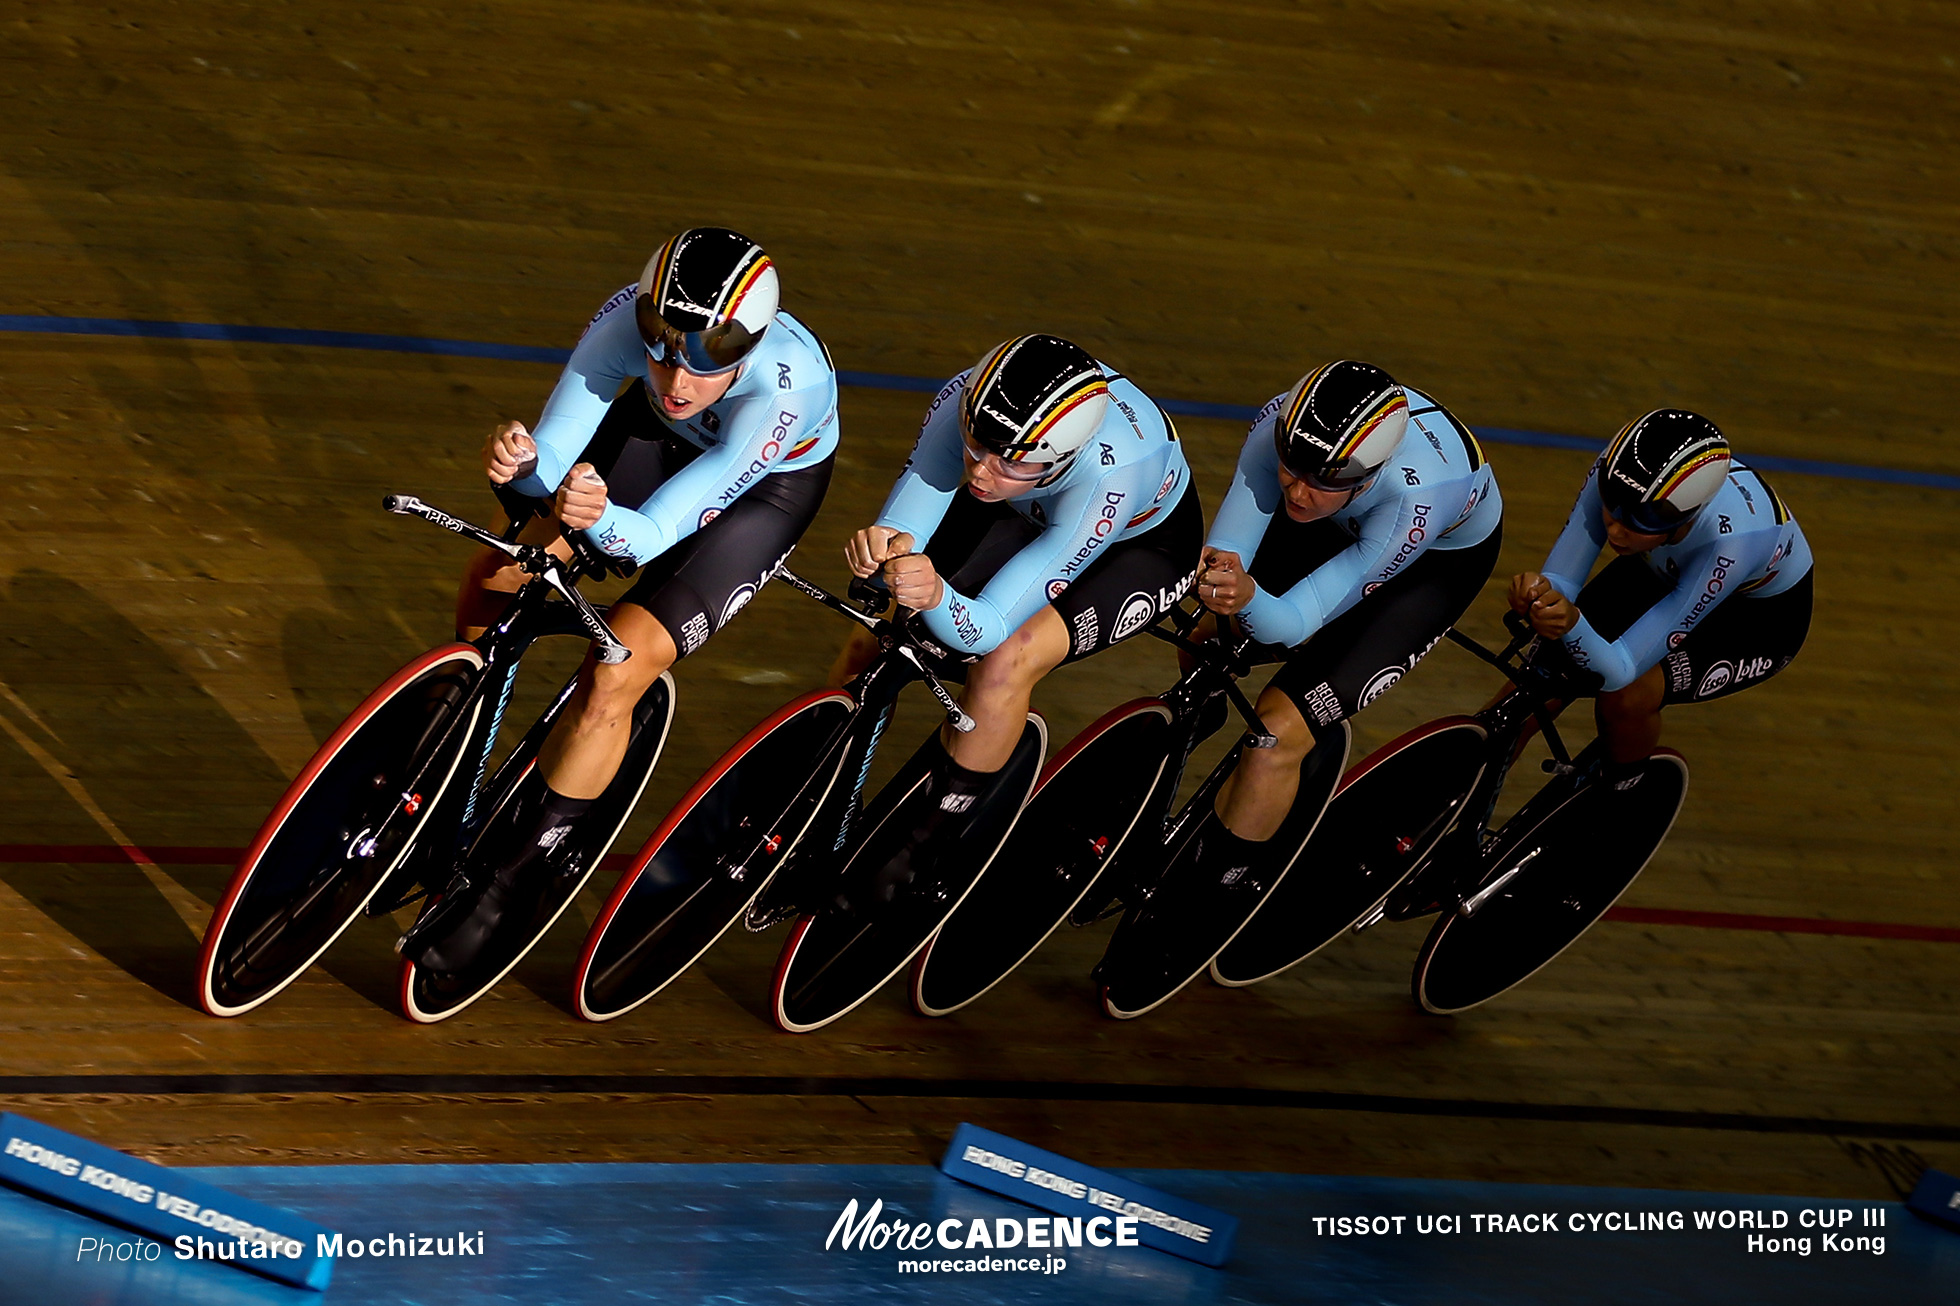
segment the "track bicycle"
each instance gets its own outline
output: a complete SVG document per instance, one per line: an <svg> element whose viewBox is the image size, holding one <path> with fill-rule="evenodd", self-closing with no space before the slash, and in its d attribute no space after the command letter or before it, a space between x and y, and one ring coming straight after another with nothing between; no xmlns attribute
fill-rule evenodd
<svg viewBox="0 0 1960 1306"><path fill-rule="evenodd" d="M1065 920L1087 925L1120 901L1124 914L1095 973L1104 1010L1125 1019L1153 1009L1198 976L1286 875L1316 824L1345 762L1348 734L1343 722L1335 746L1315 748L1303 763L1298 797L1270 843L1260 873L1233 887L1203 882L1189 854L1222 786L1244 747L1271 747L1275 742L1235 682L1249 672L1250 639L1194 641L1189 637L1203 614L1177 608L1145 632L1179 648L1191 669L1170 690L1115 707L1083 731L1051 760L997 865L951 916L914 963L910 986L916 1011L943 1016L972 1002L1018 967ZM1181 808L1171 812L1189 757L1199 744L1225 725L1228 702L1247 721L1248 731Z"/></svg>
<svg viewBox="0 0 1960 1306"><path fill-rule="evenodd" d="M498 621L475 641L443 644L413 659L375 689L328 738L279 799L245 852L208 926L198 961L198 1000L208 1014L233 1017L262 1005L302 975L357 918L390 914L424 895L412 892L417 882L445 893L465 888L470 860L491 820L534 777L536 753L576 687L569 680L492 774L490 764L524 652L541 636L568 635L593 641L600 660L616 664L630 654L575 586L582 576L603 574L607 561L572 531L574 562L562 562L542 546L517 543L521 514L502 537L407 495L389 495L383 508L425 520L506 554L527 577ZM633 740L618 775L581 824L593 866L623 824L660 753L673 713L673 680L663 674L635 706ZM577 884L559 884L472 975L448 978L438 992L405 972L403 1001L410 1018L433 1019L460 1010L515 965L577 891Z"/></svg>
<svg viewBox="0 0 1960 1306"><path fill-rule="evenodd" d="M882 587L854 581L848 603L780 566L774 574L794 589L875 633L879 654L845 687L801 694L748 732L685 793L633 859L588 934L573 977L574 1009L587 1020L613 1020L656 996L740 920L755 932L797 917L773 985L772 1013L778 1026L799 1033L841 1017L898 972L980 873L1013 822L1046 748L1045 726L1033 712L1000 779L976 801L959 861L894 889L889 903L837 902L838 897L875 881L891 860L893 836L915 825L929 773L930 738L868 805L861 800L875 754L906 685L923 681L957 730L973 725L941 680L959 673L944 653L906 624L880 616L890 599Z"/></svg>
<svg viewBox="0 0 1960 1306"><path fill-rule="evenodd" d="M1515 614L1506 614L1512 638L1498 654L1452 628L1448 638L1506 674L1511 687L1485 710L1431 721L1382 747L1344 776L1320 832L1308 847L1311 874L1291 879L1211 967L1216 981L1236 988L1266 980L1303 961L1346 931L1438 913L1412 975L1412 995L1424 1009L1440 1015L1468 1010L1528 979L1583 934L1627 890L1669 832L1685 797L1689 768L1674 749L1658 749L1631 775L1610 784L1601 778L1599 741L1570 757L1553 722L1556 709L1579 692L1562 670L1547 663L1529 626ZM1553 756L1543 764L1552 779L1495 832L1488 824L1526 733L1536 722Z"/></svg>

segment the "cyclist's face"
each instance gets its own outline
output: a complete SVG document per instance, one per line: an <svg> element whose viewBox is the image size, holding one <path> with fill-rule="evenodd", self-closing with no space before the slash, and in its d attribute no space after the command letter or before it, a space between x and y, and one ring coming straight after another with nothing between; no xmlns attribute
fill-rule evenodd
<svg viewBox="0 0 1960 1306"><path fill-rule="evenodd" d="M1602 519L1605 525L1608 546L1618 557L1647 553L1668 542L1672 533L1648 534L1632 531L1602 508Z"/></svg>
<svg viewBox="0 0 1960 1306"><path fill-rule="evenodd" d="M693 417L723 397L739 373L739 369L713 376L701 376L678 366L659 364L649 357L647 365L648 378L659 409L663 415L672 420L682 420Z"/></svg>
<svg viewBox="0 0 1960 1306"><path fill-rule="evenodd" d="M964 481L970 493L985 503L1016 498L1036 488L1052 469L1052 463L1010 463L979 447L962 437L965 462Z"/></svg>
<svg viewBox="0 0 1960 1306"><path fill-rule="evenodd" d="M1293 476L1282 464L1277 470L1283 501L1288 518L1296 522L1309 522L1330 516L1347 505L1357 491L1367 483L1348 489L1326 489L1302 478Z"/></svg>

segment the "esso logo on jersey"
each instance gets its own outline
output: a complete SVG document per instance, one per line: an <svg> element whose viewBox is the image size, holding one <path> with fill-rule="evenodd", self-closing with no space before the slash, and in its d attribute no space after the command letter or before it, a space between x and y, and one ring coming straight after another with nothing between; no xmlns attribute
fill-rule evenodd
<svg viewBox="0 0 1960 1306"><path fill-rule="evenodd" d="M703 511L697 523L697 530L704 528L722 514L720 509L711 507Z"/></svg>
<svg viewBox="0 0 1960 1306"><path fill-rule="evenodd" d="M1404 669L1400 664L1383 668L1367 682L1357 700L1357 710L1368 705L1395 685L1403 677Z"/></svg>
<svg viewBox="0 0 1960 1306"><path fill-rule="evenodd" d="M1069 587L1069 582L1063 579L1057 578L1047 583L1046 594L1051 601L1060 597Z"/></svg>
<svg viewBox="0 0 1960 1306"><path fill-rule="evenodd" d="M1156 607L1152 596L1144 593L1134 593L1126 599L1111 633L1111 642L1120 641L1149 624L1156 615Z"/></svg>

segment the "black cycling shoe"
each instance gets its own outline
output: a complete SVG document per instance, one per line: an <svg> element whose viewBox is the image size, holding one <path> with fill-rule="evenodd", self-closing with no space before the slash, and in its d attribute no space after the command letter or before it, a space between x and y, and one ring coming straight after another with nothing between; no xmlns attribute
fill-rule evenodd
<svg viewBox="0 0 1960 1306"><path fill-rule="evenodd" d="M505 920L526 920L555 880L582 870L577 818L555 820L538 829L549 817L542 794L514 811L503 826L527 831L521 849L503 863L485 884L470 884L466 872L402 938L397 950L421 968L439 975L458 975L476 961Z"/></svg>

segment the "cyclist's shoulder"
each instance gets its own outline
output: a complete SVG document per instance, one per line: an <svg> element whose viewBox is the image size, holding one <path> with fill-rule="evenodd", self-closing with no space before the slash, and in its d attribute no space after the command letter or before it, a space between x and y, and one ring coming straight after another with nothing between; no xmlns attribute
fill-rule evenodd
<svg viewBox="0 0 1960 1306"><path fill-rule="evenodd" d="M745 369L744 378L755 391L779 392L810 390L834 390L836 385L835 369L827 349L817 335L806 325L786 311L780 310L756 347L755 355Z"/></svg>

